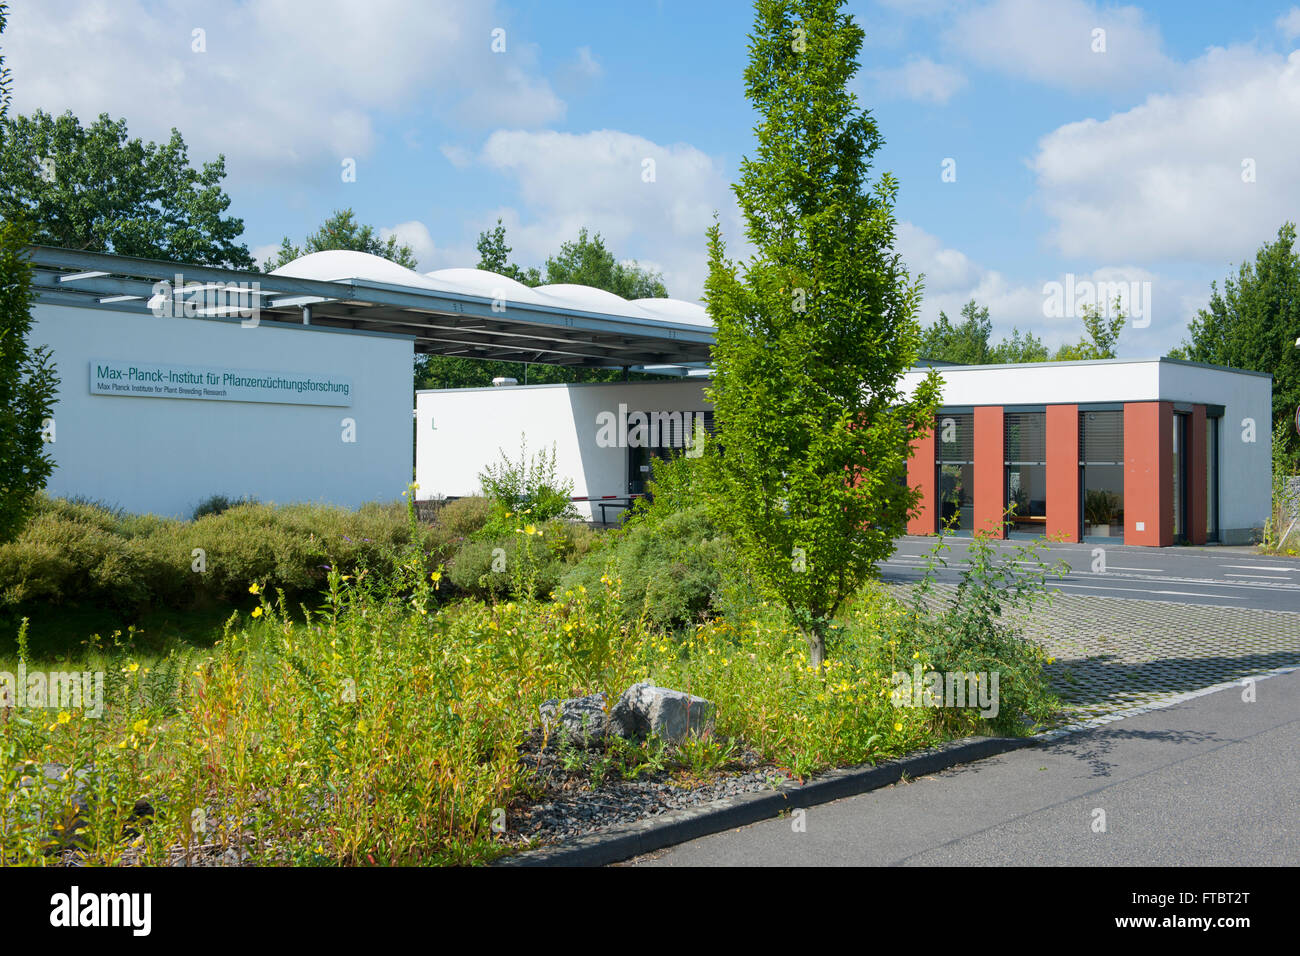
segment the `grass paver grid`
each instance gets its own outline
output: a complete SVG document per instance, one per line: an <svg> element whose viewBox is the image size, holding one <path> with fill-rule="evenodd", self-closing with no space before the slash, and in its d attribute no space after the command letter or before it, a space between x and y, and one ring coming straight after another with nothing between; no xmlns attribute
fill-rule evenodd
<svg viewBox="0 0 1300 956"><path fill-rule="evenodd" d="M1284 667L1300 665L1300 613L1074 595L1056 592L1049 603L1030 611L1016 610L1011 612L1024 626L1026 635L1040 643L1055 662L1047 667L1055 689L1066 705L1066 719L1072 722L1091 719L1199 689ZM934 584L934 600L944 601L956 590L952 585ZM910 585L896 585L899 592L910 591Z"/></svg>

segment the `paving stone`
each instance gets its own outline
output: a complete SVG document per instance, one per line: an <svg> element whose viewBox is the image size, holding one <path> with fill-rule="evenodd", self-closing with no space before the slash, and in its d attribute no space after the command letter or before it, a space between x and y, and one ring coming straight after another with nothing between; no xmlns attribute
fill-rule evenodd
<svg viewBox="0 0 1300 956"><path fill-rule="evenodd" d="M1012 611L1024 624L1026 635L1037 641L1056 662L1046 668L1072 722L1096 718L1161 701L1169 697L1285 667L1300 666L1300 613L1084 596L1057 593L1050 603L1029 612ZM954 592L952 585L935 584L933 599L943 601ZM897 591L911 590L909 585L894 585Z"/></svg>

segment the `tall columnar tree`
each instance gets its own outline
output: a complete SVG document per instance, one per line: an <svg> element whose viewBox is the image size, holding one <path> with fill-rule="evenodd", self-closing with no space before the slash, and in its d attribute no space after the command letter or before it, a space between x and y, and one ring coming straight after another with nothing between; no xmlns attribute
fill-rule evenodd
<svg viewBox="0 0 1300 956"><path fill-rule="evenodd" d="M253 260L245 245L237 241L243 231L243 219L224 215L231 201L220 185L225 176L224 156L197 169L190 166L187 147L176 129L164 145L128 138L126 122L103 114L87 128L70 112L56 117L39 110L29 117L19 115L4 120L5 136L0 149L0 213L6 220L21 215L32 223L34 242L74 249L238 268L252 268Z"/></svg>
<svg viewBox="0 0 1300 956"><path fill-rule="evenodd" d="M916 319L921 289L894 251L896 183L888 172L868 183L872 156L884 141L875 123L849 90L864 33L842 9L842 0L757 0L745 89L759 115L756 158L745 159L736 192L756 254L741 268L727 259L719 225L709 231L708 307L717 327L711 399L715 406L717 450L709 455L711 506L736 538L755 576L782 600L804 632L814 665L824 660L826 623L889 554L918 498L905 482L911 441L932 427L939 386L933 372L909 395L901 390L901 377L917 357L922 333Z"/></svg>
<svg viewBox="0 0 1300 956"><path fill-rule="evenodd" d="M45 483L54 465L45 438L58 435L48 423L58 383L50 351L44 347L31 347L27 340L32 324L31 266L26 251L33 230L20 211L0 217L0 543L13 539L24 524L38 492ZM10 79L0 48L0 152L6 147L6 115L10 100ZM6 4L0 2L0 37L5 29L7 15Z"/></svg>

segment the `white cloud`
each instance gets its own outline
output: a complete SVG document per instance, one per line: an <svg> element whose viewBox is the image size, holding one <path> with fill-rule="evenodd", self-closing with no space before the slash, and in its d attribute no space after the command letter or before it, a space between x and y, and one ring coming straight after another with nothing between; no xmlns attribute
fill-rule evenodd
<svg viewBox="0 0 1300 956"><path fill-rule="evenodd" d="M1100 121L1092 119L1065 125L1043 138L1031 165L1037 176L1041 203L1055 223L1050 238L1063 254L1150 263L1177 258L1219 264L1248 256L1300 207L1300 178L1295 175L1295 156L1300 153L1300 50L1286 58L1242 48L1213 50L1190 67L1190 88L1175 94L1152 96L1140 106ZM1242 181L1252 163L1255 182Z"/></svg>
<svg viewBox="0 0 1300 956"><path fill-rule="evenodd" d="M1053 351L1062 344L1078 342L1084 331L1078 315L1049 317L1043 309L1048 296L1043 289L1048 282L1066 283L1065 273L1014 279L971 260L965 253L945 245L940 238L905 220L898 224L896 246L913 276L924 273L926 281L919 320L927 327L935 322L942 310L952 322L960 321L960 309L973 297L979 306L988 306L993 327L991 342L1010 336L1014 329L1035 334ZM1073 275L1076 290L1084 283L1093 283L1099 296L1107 297L1099 283L1149 283L1150 300L1142 303L1141 327L1132 323L1122 332L1118 349L1120 356L1147 357L1162 355L1184 338L1187 321L1206 303L1210 279L1174 279L1135 265L1112 265ZM1126 313L1134 314L1130 295L1124 295ZM1138 296L1143 298L1143 288L1139 285Z"/></svg>
<svg viewBox="0 0 1300 956"><path fill-rule="evenodd" d="M490 30L503 19L493 3L468 0L284 0L215 6L194 0L163 0L155 5L138 0L73 0L56 4L16 0L6 33L6 64L14 71L15 109L27 113L39 107L58 114L69 108L86 122L101 112L128 119L132 136L164 139L173 125L180 129L196 159L225 152L232 181L259 172L274 178L303 165L371 155L377 144L376 120L402 111L427 110L485 129L497 125L540 126L563 117L565 106L536 68L537 49L513 42L505 55L490 52ZM206 52L193 52L194 30L201 30Z"/></svg>
<svg viewBox="0 0 1300 956"><path fill-rule="evenodd" d="M253 246L250 252L259 268L268 261L276 257L280 248L279 242L270 244Z"/></svg>
<svg viewBox="0 0 1300 956"><path fill-rule="evenodd" d="M444 144L440 146L440 151L447 160L456 168L463 169L471 165L473 161L473 154L471 150L455 144Z"/></svg>
<svg viewBox="0 0 1300 956"><path fill-rule="evenodd" d="M1277 18L1276 25L1278 29L1288 41L1300 37L1300 6L1291 8Z"/></svg>
<svg viewBox="0 0 1300 956"><path fill-rule="evenodd" d="M1068 90L1119 89L1147 89L1175 75L1177 66L1165 55L1159 29L1147 21L1141 9L1131 6L1100 6L1087 0L995 0L960 12L944 35L945 44L984 68ZM1094 52L1095 30L1104 30L1105 52Z"/></svg>
<svg viewBox="0 0 1300 956"><path fill-rule="evenodd" d="M961 71L951 66L936 63L927 57L914 57L900 67L870 71L870 76L875 80L879 93L917 100L944 104L957 92L966 86L966 79Z"/></svg>
<svg viewBox="0 0 1300 956"><path fill-rule="evenodd" d="M391 236L396 236L398 243L410 246L419 264L421 271L431 271L437 266L425 264L436 261L438 251L434 240L427 226L421 221L413 220L397 224L392 227L381 227L379 231L380 238L385 241Z"/></svg>
<svg viewBox="0 0 1300 956"><path fill-rule="evenodd" d="M661 145L639 136L609 129L580 134L499 130L489 137L481 152L481 163L515 179L526 214L523 222L514 210L501 210L518 262L540 262L557 251L560 240L574 238L582 225L601 233L615 254L660 264L672 296L694 301L701 294L706 270L705 233L717 209L733 242L740 233L735 226L735 205L722 164L688 144ZM653 161L653 182L645 182L646 160Z"/></svg>

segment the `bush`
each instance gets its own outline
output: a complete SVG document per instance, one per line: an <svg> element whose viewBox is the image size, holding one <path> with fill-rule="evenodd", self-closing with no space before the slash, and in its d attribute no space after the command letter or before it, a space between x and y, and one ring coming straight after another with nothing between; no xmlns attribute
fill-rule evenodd
<svg viewBox="0 0 1300 956"><path fill-rule="evenodd" d="M0 546L0 606L36 601L52 603L85 602L125 611L151 606L187 608L223 601L245 601L250 582L283 589L290 598L299 598L321 588L331 566L353 575L369 568L380 574L392 570L398 553L412 542L412 527L401 504L371 503L354 510L324 505L300 504L279 507L254 503L232 504L191 521L128 514L98 504L41 497L34 515L14 542ZM416 542L434 564L446 558L445 534L436 527L416 524Z"/></svg>
<svg viewBox="0 0 1300 956"><path fill-rule="evenodd" d="M468 541L452 557L447 568L448 578L457 589L481 600L494 601L506 598L544 598L553 593L572 566L590 552L597 539L597 533L583 523L553 520L540 526L526 526L507 535Z"/></svg>
<svg viewBox="0 0 1300 956"><path fill-rule="evenodd" d="M208 515L219 515L237 505L248 504L258 504L258 499L248 496L233 499L224 495L217 494L209 497L200 502L192 512L192 519L197 520Z"/></svg>
<svg viewBox="0 0 1300 956"><path fill-rule="evenodd" d="M570 519L578 517L572 502L573 483L570 479L562 481L557 477L556 454L554 445L549 454L544 451L529 459L525 437L521 442L520 459L511 462L502 450L499 463L488 465L479 475L484 494L491 503L491 516L480 533L484 538L508 533L518 525L521 516L534 525L559 518Z"/></svg>
<svg viewBox="0 0 1300 956"><path fill-rule="evenodd" d="M562 579L561 590L599 587L606 578L616 582L624 620L632 621L642 617L660 628L672 629L728 611L741 612L760 600L753 584L738 570L738 556L729 537L720 531L693 490L698 479L696 460L680 457L655 462L651 486L652 499L639 501L622 529L606 533L607 545L594 551Z"/></svg>

